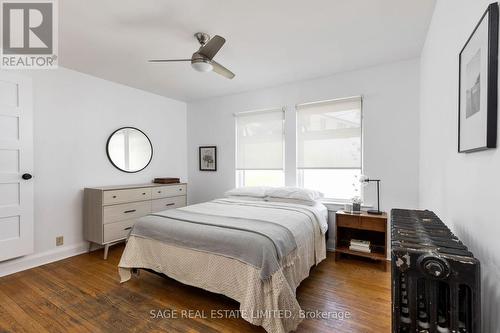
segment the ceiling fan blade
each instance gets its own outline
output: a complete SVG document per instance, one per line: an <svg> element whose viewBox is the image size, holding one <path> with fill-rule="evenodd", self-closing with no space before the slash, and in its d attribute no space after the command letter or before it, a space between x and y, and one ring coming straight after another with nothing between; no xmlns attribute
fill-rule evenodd
<svg viewBox="0 0 500 333"><path fill-rule="evenodd" d="M180 62L191 61L191 59L155 59L151 60L148 60L148 62L155 63L172 62Z"/></svg>
<svg viewBox="0 0 500 333"><path fill-rule="evenodd" d="M221 75L229 79L233 79L235 76L235 74L223 66L216 62L212 60L211 63L213 67L213 71L216 73Z"/></svg>
<svg viewBox="0 0 500 333"><path fill-rule="evenodd" d="M225 39L220 36L216 35L210 39L204 46L202 46L198 52L208 59L212 60L213 58L222 47L225 43Z"/></svg>

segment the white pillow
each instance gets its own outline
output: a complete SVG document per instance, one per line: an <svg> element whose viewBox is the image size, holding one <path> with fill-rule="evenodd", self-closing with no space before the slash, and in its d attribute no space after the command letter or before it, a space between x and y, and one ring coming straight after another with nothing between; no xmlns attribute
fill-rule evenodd
<svg viewBox="0 0 500 333"><path fill-rule="evenodd" d="M315 206L317 202L315 201L305 200L297 199L283 198L271 197L267 197L265 201L272 202L287 203L303 205L310 206Z"/></svg>
<svg viewBox="0 0 500 333"><path fill-rule="evenodd" d="M229 199L241 200L250 201L259 201L264 202L265 200L265 198L263 197L258 197L234 195L226 195L226 198Z"/></svg>
<svg viewBox="0 0 500 333"><path fill-rule="evenodd" d="M224 196L241 196L256 197L263 198L266 196L266 192L268 188L269 187L260 186L256 186L254 187L243 187L235 188L226 192Z"/></svg>
<svg viewBox="0 0 500 333"><path fill-rule="evenodd" d="M323 198L323 194L320 192L312 190L294 187L278 187L274 188L268 188L266 192L267 196L275 198L295 199L309 201L315 201L321 198Z"/></svg>

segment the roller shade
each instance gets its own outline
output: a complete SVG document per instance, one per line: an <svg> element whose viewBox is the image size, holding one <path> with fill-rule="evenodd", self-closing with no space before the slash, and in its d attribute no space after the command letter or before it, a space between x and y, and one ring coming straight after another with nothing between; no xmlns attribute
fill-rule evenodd
<svg viewBox="0 0 500 333"><path fill-rule="evenodd" d="M342 99L315 103L302 104L297 106L297 168L302 169L361 168L361 96Z"/></svg>
<svg viewBox="0 0 500 333"><path fill-rule="evenodd" d="M235 114L236 120L236 150L236 169L241 170L283 170L284 134L284 111L281 109L273 109L264 111L246 112Z"/></svg>

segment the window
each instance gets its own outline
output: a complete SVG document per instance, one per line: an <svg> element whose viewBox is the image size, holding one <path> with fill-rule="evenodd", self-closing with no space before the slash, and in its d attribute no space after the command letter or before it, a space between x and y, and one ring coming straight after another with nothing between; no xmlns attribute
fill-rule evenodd
<svg viewBox="0 0 500 333"><path fill-rule="evenodd" d="M284 186L284 111L281 109L272 109L272 110L245 112L236 114L236 186Z"/></svg>
<svg viewBox="0 0 500 333"><path fill-rule="evenodd" d="M339 200L348 200L360 193L360 185L358 179L361 174L362 158L362 127L361 96L329 101L297 105L297 165L298 173L297 177L298 185L302 187L318 190L324 193L327 198Z"/></svg>

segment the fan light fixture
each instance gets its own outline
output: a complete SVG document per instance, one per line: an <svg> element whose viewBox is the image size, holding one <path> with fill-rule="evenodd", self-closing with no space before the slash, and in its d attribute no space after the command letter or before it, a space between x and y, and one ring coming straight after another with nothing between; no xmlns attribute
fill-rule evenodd
<svg viewBox="0 0 500 333"><path fill-rule="evenodd" d="M213 66L209 61L201 60L193 60L191 64L193 68L197 71L202 72L208 72L213 70Z"/></svg>
<svg viewBox="0 0 500 333"><path fill-rule="evenodd" d="M229 79L234 79L235 74L214 60L213 59L225 43L225 39L222 37L217 35L212 38L206 33L198 32L194 36L198 41L200 45L199 50L193 53L190 59L157 59L149 60L149 62L154 63L181 62L191 62L192 68L199 72L210 72L212 71Z"/></svg>

